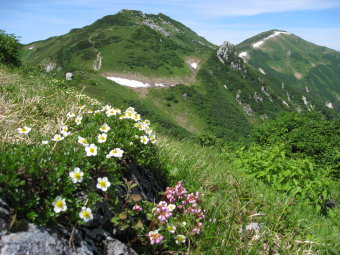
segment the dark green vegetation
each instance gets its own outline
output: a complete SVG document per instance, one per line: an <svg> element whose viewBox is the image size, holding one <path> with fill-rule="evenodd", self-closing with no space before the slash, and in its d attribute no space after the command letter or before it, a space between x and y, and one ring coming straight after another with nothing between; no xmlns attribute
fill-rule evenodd
<svg viewBox="0 0 340 255"><path fill-rule="evenodd" d="M281 34L273 38L268 39L259 47L253 49L252 44L262 40L268 36L272 35L276 30L271 30L252 37L237 45L237 50L239 53L244 51L248 53L248 58L247 62L256 69L261 68L265 71L267 75L280 79L287 85L288 84L298 89L306 96L307 100L316 100L312 104L324 105L327 103L332 103L335 110L339 112L340 108L339 99L340 89L338 83L340 79L340 53L328 48L319 46L306 41L299 37L293 34Z"/></svg>
<svg viewBox="0 0 340 255"><path fill-rule="evenodd" d="M8 65L12 65L16 66L20 64L20 59L19 53L20 47L21 47L18 39L15 35L11 34L7 34L4 30L0 30L0 63Z"/></svg>

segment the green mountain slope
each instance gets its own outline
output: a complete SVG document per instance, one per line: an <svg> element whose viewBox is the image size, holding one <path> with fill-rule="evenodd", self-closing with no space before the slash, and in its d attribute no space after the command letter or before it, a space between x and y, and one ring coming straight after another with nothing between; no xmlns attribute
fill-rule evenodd
<svg viewBox="0 0 340 255"><path fill-rule="evenodd" d="M304 96L306 101L313 99L319 103L328 106L328 108L333 109L338 112L340 111L340 104L339 100L340 92L340 53L325 47L319 46L304 40L296 35L284 31L272 30L257 35L244 41L237 46L237 50L240 56L251 66L262 71L267 75L280 79L285 83L299 89Z"/></svg>
<svg viewBox="0 0 340 255"><path fill-rule="evenodd" d="M80 29L74 29L64 35L50 38L46 40L32 43L25 47L26 51L23 58L24 62L43 65L47 71L57 70L70 71L82 69L94 70L99 73L108 72L136 72L148 76L184 76L192 73L190 66L186 62L186 58L195 57L201 60L216 47L179 22L175 21L163 14L153 15L143 13L139 11L122 10L118 14L106 16L90 25Z"/></svg>
<svg viewBox="0 0 340 255"><path fill-rule="evenodd" d="M117 14L105 17L84 28L71 30L68 34L29 44L24 47L23 61L28 64L42 65L49 74L64 76L66 72L72 72L78 84L85 84L84 92L104 102L122 107L132 106L152 121L157 122L162 130L181 137L210 134L226 140L239 140L249 135L252 126L274 116L280 111L299 111L316 109L329 116L334 115L334 110L328 108L316 97L305 97L305 93L291 83L282 84L280 77L262 74L257 68L247 65L237 52L239 49L226 42L218 48L182 24L171 19L163 14L151 15L136 11L123 10ZM133 88L122 86L102 76L114 76L148 82L158 82L176 86ZM260 36L249 43L261 40ZM268 31L263 37L269 36L272 32Z"/></svg>

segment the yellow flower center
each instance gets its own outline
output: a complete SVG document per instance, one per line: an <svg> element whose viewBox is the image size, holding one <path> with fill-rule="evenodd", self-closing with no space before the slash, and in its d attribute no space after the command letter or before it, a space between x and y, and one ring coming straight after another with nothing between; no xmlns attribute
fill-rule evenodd
<svg viewBox="0 0 340 255"><path fill-rule="evenodd" d="M55 204L56 207L61 208L62 208L64 204L63 201L58 200Z"/></svg>
<svg viewBox="0 0 340 255"><path fill-rule="evenodd" d="M61 139L61 137L56 137L56 141L60 141Z"/></svg>
<svg viewBox="0 0 340 255"><path fill-rule="evenodd" d="M83 214L83 218L88 219L86 218L90 218L91 215L90 214L88 211L84 211Z"/></svg>
<svg viewBox="0 0 340 255"><path fill-rule="evenodd" d="M82 139L81 142L81 143L86 144L87 142L87 140L86 139Z"/></svg>
<svg viewBox="0 0 340 255"><path fill-rule="evenodd" d="M26 132L28 130L26 128L22 128L22 132Z"/></svg>
<svg viewBox="0 0 340 255"><path fill-rule="evenodd" d="M78 180L79 179L81 178L81 174L79 172L75 172L74 174L74 178Z"/></svg>
<svg viewBox="0 0 340 255"><path fill-rule="evenodd" d="M90 152L93 153L95 152L95 148L91 147L93 148L90 148Z"/></svg>
<svg viewBox="0 0 340 255"><path fill-rule="evenodd" d="M100 181L99 184L101 187L105 188L106 186L106 182L104 181Z"/></svg>

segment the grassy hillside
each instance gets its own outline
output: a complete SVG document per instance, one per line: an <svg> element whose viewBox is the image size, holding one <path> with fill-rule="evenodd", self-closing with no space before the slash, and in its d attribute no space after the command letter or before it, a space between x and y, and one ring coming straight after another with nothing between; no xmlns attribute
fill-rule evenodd
<svg viewBox="0 0 340 255"><path fill-rule="evenodd" d="M23 47L26 51L22 60L26 63L40 64L45 67L49 65L54 72L58 70L64 72L85 69L94 69L100 73L118 72L139 73L148 76L177 76L182 77L191 74L190 66L186 63L186 57L195 57L201 60L216 47L180 23L175 21L163 14L155 15L146 14L136 11L124 10L114 15L110 15L98 20L91 25L78 29L74 29L64 35L50 38L46 40L32 43Z"/></svg>
<svg viewBox="0 0 340 255"><path fill-rule="evenodd" d="M334 111L339 112L339 96L340 88L338 82L340 78L338 71L340 67L340 54L334 50L316 45L305 40L293 34L280 34L265 41L259 46L254 48L253 44L261 41L279 30L272 30L257 35L244 41L237 46L238 53L247 52L246 60L250 65L256 69L260 68L268 75L279 79L287 84L299 89L307 99L318 101L319 104L324 106L328 103L332 103Z"/></svg>
<svg viewBox="0 0 340 255"><path fill-rule="evenodd" d="M191 230L192 219L181 214L177 216L181 221L175 221L177 231L184 231L182 220L187 219L186 241L181 246L174 243L172 235L168 233L160 244L152 245L146 235L149 231L149 222L139 214L128 210L124 211L137 223L139 218L143 220L142 229L139 222L139 237L143 242L139 249L146 254L158 254L162 252L174 252L192 254L306 254L339 254L339 213L336 208L323 214L305 198L291 193L280 191L260 178L249 175L246 168L239 163L240 158L244 164L258 163L252 170L260 168L261 172L268 168L268 163L294 168L296 163L307 159L283 158L280 150L276 156L281 160L263 160L266 155L273 157L272 151L264 147L255 151L257 156L237 145L227 145L204 148L191 139L177 139L159 134L156 146L145 146L134 140L133 145L129 143L131 138L138 133L138 129L131 129L129 120L118 120L117 115L105 120L110 122L116 138L109 141L110 145L119 144L124 147L128 156L122 162L119 158L110 163L107 159L101 160L102 155L88 159L76 144L77 135L83 135L96 141L97 123L102 121L101 115L85 115L80 126L70 122L66 115L69 111L82 112L77 106L85 104L86 110L108 102L99 102L83 95L80 90L71 88L64 82L33 71L0 67L0 92L2 119L6 125L1 125L0 174L0 196L12 197L11 204L18 206L14 225L22 219L46 224L46 219L63 225L67 228L84 227L83 222L79 221L78 210L84 201L73 202L80 197L72 195L76 191L69 179L68 169L79 164L84 169L86 185L75 184L87 192L93 185L89 178L101 174L112 174L113 168L116 174L120 174L119 170L131 158L149 167L157 161L157 171L169 177L169 186L172 187L181 179L188 192L199 192L203 194L200 204L204 210L205 217L201 222L200 234L195 234ZM50 141L50 145L41 145L41 141L52 137L67 122L73 133L59 143ZM67 197L68 209L60 215L54 213L52 204L55 195L61 192ZM96 199L105 199L100 191L91 191L87 206L94 208ZM338 182L327 183L332 198L339 201ZM174 95L166 100L172 105L177 99L176 89L186 88L179 86L170 90ZM17 129L25 125L32 127L30 134L18 134ZM141 204L146 212L156 205ZM110 188L107 193L109 198L114 194L115 188ZM124 102L118 100L114 105L119 108ZM30 193L25 193L26 189L35 191L34 196ZM162 90L155 90L157 99ZM197 91L203 92L204 87L197 87ZM311 160L308 164L316 167ZM125 185L121 182L114 183L118 185ZM132 245L136 240L130 240ZM98 145L102 149L106 146ZM139 107L143 110L144 104Z"/></svg>

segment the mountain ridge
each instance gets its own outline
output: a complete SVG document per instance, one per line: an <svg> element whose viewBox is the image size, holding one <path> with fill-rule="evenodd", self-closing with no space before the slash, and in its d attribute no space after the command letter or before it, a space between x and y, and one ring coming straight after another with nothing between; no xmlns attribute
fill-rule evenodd
<svg viewBox="0 0 340 255"><path fill-rule="evenodd" d="M315 110L323 112L326 116L333 116L334 112L318 100L317 96L305 96L298 86L282 80L280 76L267 74L267 68L258 68L252 58L245 63L239 52L253 43L265 40L256 47L257 52L278 38L287 36L288 32L280 30L270 30L245 41L244 47L226 42L218 47L210 43L182 24L163 14L145 14L139 11L123 10L116 14L106 16L83 28L71 30L68 34L29 44L25 46L24 62L41 66L52 75L62 75L66 72L72 72L86 84L85 92L99 97L108 103L115 101L131 105L151 118L155 118L168 130L170 126L180 133L211 134L221 138L237 140L248 135L253 125L273 116L282 111L290 111ZM138 82L148 88L128 88L129 84ZM125 87L118 85L125 78ZM100 76L112 78L115 82L110 81ZM277 36L271 35L278 32Z"/></svg>

